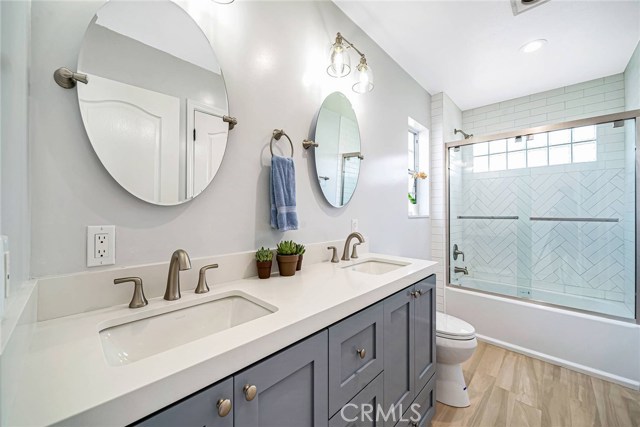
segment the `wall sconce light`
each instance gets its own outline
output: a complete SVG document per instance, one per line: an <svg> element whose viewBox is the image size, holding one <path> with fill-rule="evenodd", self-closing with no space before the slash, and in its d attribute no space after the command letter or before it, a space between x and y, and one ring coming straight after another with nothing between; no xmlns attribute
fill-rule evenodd
<svg viewBox="0 0 640 427"><path fill-rule="evenodd" d="M347 40L338 32L335 41L330 50L330 63L327 69L327 73L333 77L339 78L347 76L351 72L350 57L347 49L352 48L360 55L360 61L356 68L357 74L357 82L351 87L355 92L360 93L370 92L374 88L373 79L373 74L371 68L367 63L365 55L355 47L352 43Z"/></svg>

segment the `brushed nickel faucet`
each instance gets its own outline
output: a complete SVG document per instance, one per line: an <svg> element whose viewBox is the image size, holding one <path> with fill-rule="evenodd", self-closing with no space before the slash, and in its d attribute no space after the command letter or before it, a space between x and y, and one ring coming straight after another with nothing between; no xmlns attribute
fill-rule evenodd
<svg viewBox="0 0 640 427"><path fill-rule="evenodd" d="M143 283L141 277L125 277L121 278L114 279L114 284L118 284L130 282L134 282L134 291L133 296L129 304L129 308L135 309L136 308L140 308L145 306L149 303L145 296L143 288Z"/></svg>
<svg viewBox="0 0 640 427"><path fill-rule="evenodd" d="M164 299L170 301L181 299L179 275L179 272L182 271L191 269L190 259L186 251L178 248L172 255L169 268L166 291L165 292Z"/></svg>
<svg viewBox="0 0 640 427"><path fill-rule="evenodd" d="M354 237L355 238L360 242L358 243L362 243L366 242L362 234L358 232L353 232L348 235L348 236L345 243L342 259L344 261L350 261L349 252L351 241Z"/></svg>
<svg viewBox="0 0 640 427"><path fill-rule="evenodd" d="M468 275L468 272L467 267L461 268L463 267L454 267L454 273L463 273L464 275Z"/></svg>

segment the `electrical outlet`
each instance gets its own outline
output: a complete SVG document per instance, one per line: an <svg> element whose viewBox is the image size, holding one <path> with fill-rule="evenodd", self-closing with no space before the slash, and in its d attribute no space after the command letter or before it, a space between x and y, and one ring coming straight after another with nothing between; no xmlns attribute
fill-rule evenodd
<svg viewBox="0 0 640 427"><path fill-rule="evenodd" d="M351 232L357 232L359 227L358 219L351 219Z"/></svg>
<svg viewBox="0 0 640 427"><path fill-rule="evenodd" d="M108 226L87 226L87 266L91 267L109 265L115 264L115 226L112 225Z"/></svg>

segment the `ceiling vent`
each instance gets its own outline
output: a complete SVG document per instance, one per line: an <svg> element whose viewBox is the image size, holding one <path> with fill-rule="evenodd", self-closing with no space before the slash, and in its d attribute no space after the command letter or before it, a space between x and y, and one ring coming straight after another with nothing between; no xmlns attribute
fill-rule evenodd
<svg viewBox="0 0 640 427"><path fill-rule="evenodd" d="M514 17L533 8L545 3L550 0L510 0L511 5Z"/></svg>

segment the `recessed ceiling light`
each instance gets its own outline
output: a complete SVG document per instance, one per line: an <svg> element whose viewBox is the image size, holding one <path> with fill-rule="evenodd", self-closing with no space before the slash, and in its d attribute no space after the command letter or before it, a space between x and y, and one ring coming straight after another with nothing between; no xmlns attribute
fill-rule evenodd
<svg viewBox="0 0 640 427"><path fill-rule="evenodd" d="M547 39L538 39L529 42L520 47L520 51L524 52L525 53L530 53L538 50L544 45L547 43Z"/></svg>

